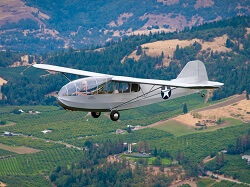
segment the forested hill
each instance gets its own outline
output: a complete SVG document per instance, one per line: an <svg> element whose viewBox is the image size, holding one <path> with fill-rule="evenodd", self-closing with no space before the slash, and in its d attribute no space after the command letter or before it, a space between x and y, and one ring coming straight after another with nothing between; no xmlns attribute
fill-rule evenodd
<svg viewBox="0 0 250 187"><path fill-rule="evenodd" d="M225 86L213 93L213 100L224 98L237 93L241 93L245 90L249 91L249 69L250 41L249 39L250 17L237 17L232 19L207 24L190 29L187 29L181 32L154 34L139 36L132 36L116 43L108 43L104 48L92 50L78 50L70 49L66 51L44 55L44 63L54 64L60 66L71 67L96 72L113 74L145 78L151 78L168 80L175 78L188 61L199 59L204 62L207 68L209 79L225 83ZM58 74L48 74L47 72L31 68L28 69L20 67L18 68L4 68L0 69L0 76L9 81L7 85L2 86L3 97L2 104L22 105L25 104L52 104L55 100L49 97L44 96L54 91L58 91L67 81L64 77ZM157 56L152 56L148 55L147 49L144 44L160 41L193 41L194 38L200 42L191 42L189 46L182 47L176 44L172 57L168 57L169 54L161 53ZM225 42L217 44L221 47L215 50L211 45L207 45L223 36L227 38ZM133 51L136 51L138 59L128 58ZM167 66L162 63L166 56L170 62ZM224 51L217 51L223 47ZM205 43L209 48L204 48ZM167 45L162 48L170 48ZM47 74L46 76L41 74Z"/></svg>
<svg viewBox="0 0 250 187"><path fill-rule="evenodd" d="M13 0L9 1L0 1L0 31L2 36L0 40L2 48L9 48L17 51L34 52L41 52L54 50L60 48L74 47L79 49L91 45L104 44L108 41L117 39L123 36L134 34L140 34L159 31L172 32L176 30L182 30L186 27L196 26L204 23L226 19L239 15L249 15L250 9L248 0L240 0L242 1L233 0L229 1L225 0L111 0L107 1L79 0Z"/></svg>

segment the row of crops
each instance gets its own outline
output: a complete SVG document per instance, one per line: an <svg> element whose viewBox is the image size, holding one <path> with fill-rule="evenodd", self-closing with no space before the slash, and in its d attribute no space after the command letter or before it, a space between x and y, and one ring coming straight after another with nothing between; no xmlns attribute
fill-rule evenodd
<svg viewBox="0 0 250 187"><path fill-rule="evenodd" d="M0 111L1 115L1 119L8 121L15 122L17 125L0 128L0 130L21 133L47 139L68 141L72 142L72 139L77 139L78 137L82 137L94 135L107 136L118 128L126 128L127 125L147 125L173 116L182 113L182 104L187 101L189 109L199 107L204 105L202 98L196 94L152 105L125 111L121 111L121 121L117 123L110 120L108 115L104 114L98 119L94 119L90 116L86 116L87 112L71 112L62 110L58 107L47 106L49 107L42 106L20 107L23 110L35 110L42 113L34 114L23 113L19 115L11 113L14 107L1 107ZM46 129L50 129L53 133L48 133L44 135L41 131Z"/></svg>
<svg viewBox="0 0 250 187"><path fill-rule="evenodd" d="M239 135L246 134L250 128L250 123L246 124L238 125L219 129L215 131L208 132L204 132L192 134L177 137L169 138L165 138L155 139L154 141L150 141L151 145L167 149L171 154L176 155L178 151L182 151L185 155L187 157L195 162L199 162L204 158L212 153L215 153L222 150L227 148L231 144L235 143L236 139Z"/></svg>
<svg viewBox="0 0 250 187"><path fill-rule="evenodd" d="M76 162L82 158L83 156L83 151L79 151L74 149L64 148L57 148L55 149L51 149L43 151L40 152L35 154L17 155L17 156L4 159L0 160L0 176L9 175L26 175L43 173L47 173L59 165L67 165L71 163L72 162Z"/></svg>

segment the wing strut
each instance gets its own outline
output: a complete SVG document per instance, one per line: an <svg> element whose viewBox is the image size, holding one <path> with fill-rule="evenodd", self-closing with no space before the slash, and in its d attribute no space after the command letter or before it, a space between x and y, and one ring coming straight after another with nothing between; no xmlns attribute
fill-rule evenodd
<svg viewBox="0 0 250 187"><path fill-rule="evenodd" d="M73 80L69 79L69 78L65 73L61 72L60 73L70 82Z"/></svg>

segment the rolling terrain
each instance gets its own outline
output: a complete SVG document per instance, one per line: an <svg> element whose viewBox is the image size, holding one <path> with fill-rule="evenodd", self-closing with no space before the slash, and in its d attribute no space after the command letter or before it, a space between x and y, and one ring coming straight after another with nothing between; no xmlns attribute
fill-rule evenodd
<svg viewBox="0 0 250 187"><path fill-rule="evenodd" d="M187 126L175 121L169 122L149 128L135 131L131 133L127 133L120 135L115 134L116 128L127 129L127 124L134 125L148 125L155 122L181 114L182 104L186 102L190 110L199 107L211 105L211 103L205 104L203 99L199 96L195 94L188 97L140 108L122 112L122 117L119 123L111 122L107 116L103 115L97 120L83 112L70 112L62 110L57 107L39 106L22 106L18 107L25 112L21 114L11 113L15 107L2 107L0 110L1 120L6 120L7 124L0 126L0 132L8 131L19 135L17 136L0 136L1 149L0 170L0 180L5 183L14 185L21 177L23 186L28 185L34 185L39 182L45 185L50 185L46 177L57 165L68 165L72 162L77 162L81 160L82 151L76 147L84 149L84 145L86 141L91 141L100 143L108 139L112 141L119 140L136 142L141 141L147 141L153 149L155 147L166 149L175 157L179 150L183 151L187 158L194 162L198 162L202 160L208 155L216 151L222 150L234 141L237 136L245 132L250 128L249 124L232 118L225 118L227 125L214 127L210 126L201 129ZM21 146L27 146L27 152L19 152L14 150ZM39 111L40 113L31 113L28 111ZM45 134L41 132L45 130L51 130ZM12 126L7 125L11 122L15 122ZM28 151L33 149L39 151ZM145 117L150 114L149 118ZM171 110L168 106L172 106ZM27 182L30 180L34 182Z"/></svg>
<svg viewBox="0 0 250 187"><path fill-rule="evenodd" d="M121 0L117 1L95 2L88 0L83 3L79 0L72 1L66 0L59 1L23 0L4 0L0 2L0 18L1 48L31 53L38 52L45 52L69 47L78 48L85 48L92 45L101 45L113 40L117 41L122 37L131 35L157 33L162 31L167 32L180 31L187 27L197 26L202 24L226 19L237 16L249 15L250 8L248 0L240 1L229 1L211 0L207 1L197 0L173 0L127 1Z"/></svg>
<svg viewBox="0 0 250 187"><path fill-rule="evenodd" d="M137 182L142 186L163 182L161 186L186 184L202 186L237 186L232 181L250 183L249 168L241 158L242 154L248 154L250 129L249 118L249 100L245 99L249 92L249 17L239 17L202 25L189 29L183 27L196 25L237 15L249 14L248 1L232 1L221 8L224 1L199 1L159 0L146 3L140 1L140 9L133 7L132 1L88 2L90 6L86 8L80 1L59 3L55 1L12 0L8 1L0 1L1 28L2 49L9 45L12 50L26 50L23 54L8 50L0 52L0 79L1 83L0 114L0 186L4 183L10 186L46 186L95 185L106 186L101 182L110 177L110 185L117 179ZM203 98L196 94L147 106L121 112L121 118L117 123L110 121L108 114L103 113L99 119L93 119L88 112L74 112L66 111L59 107L52 95L68 82L60 75L38 70L28 65L32 63L45 63L98 72L146 78L153 78L166 80L175 78L187 62L195 59L203 60L207 68L209 79L224 82L226 86L208 94L208 98ZM106 163L109 156L116 158L124 150L120 147L125 143L138 143L133 146L133 152L139 151L141 145L154 156L147 161L138 159L138 163L130 167L126 162ZM98 39L99 43L133 33L141 33L148 32L148 35L126 37L117 43L110 42L100 48L84 50L72 49L51 53L29 55L25 52L43 52L71 46L81 48L89 42L94 43ZM217 172L225 178L234 177L231 181L215 180L202 176L208 172ZM188 114L182 114L184 103L188 108ZM138 126L138 130L131 130L127 125ZM153 34L161 29L171 32ZM221 156L221 150L227 150L228 154ZM116 15L112 14L117 10L117 6L121 7ZM11 37L17 37L18 41L13 41ZM133 157L127 160L136 161ZM172 32L177 29L184 31ZM70 76L72 80L78 77ZM155 167L150 172L150 166ZM21 59L25 57L25 64ZM107 15L104 19L101 15ZM100 29L96 34L96 28Z"/></svg>

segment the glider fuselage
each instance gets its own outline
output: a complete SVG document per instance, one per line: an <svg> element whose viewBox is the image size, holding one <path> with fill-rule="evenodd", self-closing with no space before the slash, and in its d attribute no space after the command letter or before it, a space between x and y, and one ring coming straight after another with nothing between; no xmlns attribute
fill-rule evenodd
<svg viewBox="0 0 250 187"><path fill-rule="evenodd" d="M103 112L108 112L112 110L124 110L134 108L151 104L161 102L166 100L162 98L161 93L161 86L157 86L145 84L140 84L140 90L136 92L132 92L131 90L127 93L120 93L117 91L115 89L113 93L101 94L86 95L68 96L60 96L60 93L57 99L58 103L65 109L76 111L80 111ZM199 92L198 90L181 88L176 88L171 90L171 96L167 100L172 99L191 94Z"/></svg>

